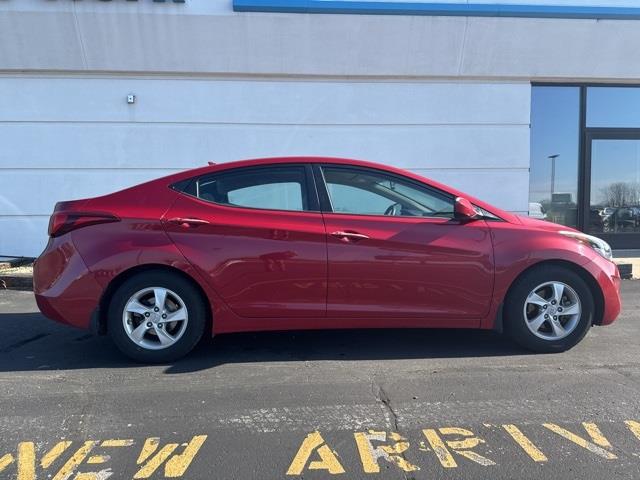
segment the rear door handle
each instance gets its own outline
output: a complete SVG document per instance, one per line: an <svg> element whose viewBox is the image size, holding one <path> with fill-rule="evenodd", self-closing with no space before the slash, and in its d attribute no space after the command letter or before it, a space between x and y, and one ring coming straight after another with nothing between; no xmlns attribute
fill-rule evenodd
<svg viewBox="0 0 640 480"><path fill-rule="evenodd" d="M359 233L355 232L345 231L336 231L331 233L332 236L338 237L346 241L353 240L360 240L369 239L370 237L364 234Z"/></svg>
<svg viewBox="0 0 640 480"><path fill-rule="evenodd" d="M188 218L176 217L167 220L167 222L172 224L179 225L186 228L199 226L209 224L211 223L209 221L197 218Z"/></svg>

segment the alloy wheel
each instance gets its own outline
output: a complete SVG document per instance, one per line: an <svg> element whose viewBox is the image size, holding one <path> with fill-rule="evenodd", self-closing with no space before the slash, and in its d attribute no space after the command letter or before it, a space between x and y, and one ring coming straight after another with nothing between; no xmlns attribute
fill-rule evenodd
<svg viewBox="0 0 640 480"><path fill-rule="evenodd" d="M137 292L129 298L125 305L122 318L124 328L129 339L142 348L150 350L160 350L173 346L183 335L188 325L188 313L185 303L175 292L163 287L149 287Z"/></svg>
<svg viewBox="0 0 640 480"><path fill-rule="evenodd" d="M582 311L580 299L575 290L565 283L557 281L551 281L539 285L532 290L526 298L523 312L526 325L533 334L542 339L552 341L558 340L566 337L574 331L579 323Z"/></svg>

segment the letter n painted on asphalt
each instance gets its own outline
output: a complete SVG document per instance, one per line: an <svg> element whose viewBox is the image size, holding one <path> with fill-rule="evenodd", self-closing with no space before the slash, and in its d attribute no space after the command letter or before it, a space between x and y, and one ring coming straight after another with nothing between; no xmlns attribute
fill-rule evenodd
<svg viewBox="0 0 640 480"><path fill-rule="evenodd" d="M592 441L587 440L555 424L549 423L542 424L544 427L564 438L596 454L603 458L611 460L618 457L609 450L613 448L612 447L609 441L605 438L596 424L583 422L582 424L589 435Z"/></svg>
<svg viewBox="0 0 640 480"><path fill-rule="evenodd" d="M311 433L306 436L301 445L286 473L288 475L300 475L307 465L311 456L315 451L321 460L314 460L309 463L308 470L325 470L332 474L341 474L346 472L338 460L336 452L331 449L325 442L320 433L317 431Z"/></svg>

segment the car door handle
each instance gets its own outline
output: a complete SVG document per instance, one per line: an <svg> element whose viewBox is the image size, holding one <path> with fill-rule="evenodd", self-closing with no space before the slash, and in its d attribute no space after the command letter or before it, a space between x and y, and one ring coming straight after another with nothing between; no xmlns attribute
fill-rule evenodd
<svg viewBox="0 0 640 480"><path fill-rule="evenodd" d="M202 225L210 224L209 221L197 218L188 218L177 217L166 220L167 222L172 224L179 225L186 228L192 227L196 227Z"/></svg>
<svg viewBox="0 0 640 480"><path fill-rule="evenodd" d="M359 233L355 232L345 231L336 231L331 233L332 236L338 237L346 241L353 240L358 240L369 239L370 237L364 234Z"/></svg>

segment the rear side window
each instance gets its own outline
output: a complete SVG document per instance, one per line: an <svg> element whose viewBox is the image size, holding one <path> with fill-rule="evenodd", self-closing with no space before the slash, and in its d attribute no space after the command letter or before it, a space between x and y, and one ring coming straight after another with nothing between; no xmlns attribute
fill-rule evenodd
<svg viewBox="0 0 640 480"><path fill-rule="evenodd" d="M287 167L246 168L199 177L184 192L195 196L203 200L218 204L248 208L299 211L305 211L309 210L306 174L304 167L300 166L285 166Z"/></svg>

